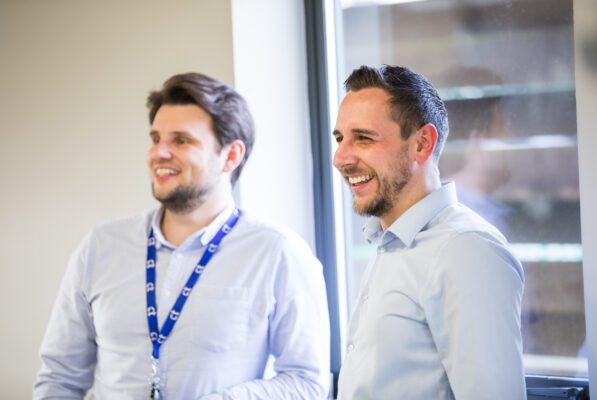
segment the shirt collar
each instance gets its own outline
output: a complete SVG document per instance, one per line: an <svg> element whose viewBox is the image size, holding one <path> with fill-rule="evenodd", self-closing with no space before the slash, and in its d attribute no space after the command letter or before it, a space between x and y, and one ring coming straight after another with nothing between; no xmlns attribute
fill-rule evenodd
<svg viewBox="0 0 597 400"><path fill-rule="evenodd" d="M216 217L209 225L198 230L188 237L183 246L186 244L199 239L202 246L206 246L215 235L231 214L235 207L234 201L231 201ZM175 248L177 247L166 240L162 232L160 227L164 211L164 207L162 205L155 213L152 219L151 224L155 236L158 242L158 246L163 245L170 248Z"/></svg>
<svg viewBox="0 0 597 400"><path fill-rule="evenodd" d="M455 186L453 182L443 183L441 187L435 190L419 201L412 206L404 213L384 232L378 218L373 218L368 221L363 230L365 238L370 242L377 242L381 240L386 243L385 235L391 235L400 239L407 247L411 246L417 234L440 212L447 207L457 203L457 198Z"/></svg>

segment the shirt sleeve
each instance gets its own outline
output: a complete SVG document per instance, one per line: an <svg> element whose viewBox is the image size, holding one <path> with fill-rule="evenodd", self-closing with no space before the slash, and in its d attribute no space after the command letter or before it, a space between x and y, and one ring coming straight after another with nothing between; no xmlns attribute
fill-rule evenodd
<svg viewBox="0 0 597 400"><path fill-rule="evenodd" d="M432 268L422 302L431 332L435 341L452 390L456 399L526 399L526 393L522 357L522 343L520 317L524 278L521 265L501 242L488 234L471 232L457 235L438 253L436 267Z"/></svg>
<svg viewBox="0 0 597 400"><path fill-rule="evenodd" d="M82 242L77 250L71 257L56 300L54 304L49 323L41 345L40 354L42 363L33 390L33 399L82 399L93 382L93 375L96 362L96 352L95 333L89 304L84 293L85 281L84 277L88 259L90 234Z"/></svg>
<svg viewBox="0 0 597 400"><path fill-rule="evenodd" d="M223 392L202 397L205 400L240 400L327 399L330 377L329 361L330 347L329 318L326 293L321 264L313 255L309 247L301 239L290 236L285 239L276 269L277 273L274 282L275 310L270 317L269 340L270 352L275 359L274 368L276 375L271 379L261 379L249 381L229 388Z"/></svg>

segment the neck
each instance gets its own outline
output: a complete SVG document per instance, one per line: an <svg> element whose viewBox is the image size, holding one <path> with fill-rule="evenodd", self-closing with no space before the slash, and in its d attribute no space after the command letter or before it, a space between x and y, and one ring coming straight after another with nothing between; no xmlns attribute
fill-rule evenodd
<svg viewBox="0 0 597 400"><path fill-rule="evenodd" d="M425 197L435 190L441 187L441 182L437 168L427 168L421 170L414 174L409 182L398 195L393 208L387 213L379 217L382 228L385 231L402 215L410 208Z"/></svg>
<svg viewBox="0 0 597 400"><path fill-rule="evenodd" d="M176 246L180 245L191 235L195 232L209 225L224 209L232 200L231 193L226 196L220 196L216 199L211 199L205 202L198 207L188 212L182 213L176 213L166 209L162 218L161 225L161 229L164 236L168 241Z"/></svg>

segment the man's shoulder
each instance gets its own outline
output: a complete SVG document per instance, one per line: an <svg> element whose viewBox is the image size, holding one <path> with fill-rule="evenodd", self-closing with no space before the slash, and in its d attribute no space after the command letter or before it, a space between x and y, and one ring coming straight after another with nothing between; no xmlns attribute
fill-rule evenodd
<svg viewBox="0 0 597 400"><path fill-rule="evenodd" d="M272 272L279 267L291 276L302 276L321 273L321 264L315 255L311 247L303 237L293 230L269 221L254 217L245 213L239 221L238 226L234 229L235 233L233 238L235 242L234 250L245 254L248 259L256 255L266 261L270 268L274 268Z"/></svg>
<svg viewBox="0 0 597 400"><path fill-rule="evenodd" d="M279 243L281 245L289 245L303 247L310 250L305 240L297 233L291 229L274 223L257 218L248 213L245 212L239 222L238 234L252 238L256 240L262 241Z"/></svg>
<svg viewBox="0 0 597 400"><path fill-rule="evenodd" d="M457 259L459 264L466 264L471 260L475 260L470 265L477 265L480 260L482 265L488 265L492 259L496 265L507 264L519 275L521 280L524 281L524 274L520 263L512 252L507 240L500 231L472 210L462 204L456 204L443 211L437 226L442 235L442 239L437 251L439 264L449 267Z"/></svg>
<svg viewBox="0 0 597 400"><path fill-rule="evenodd" d="M290 229L266 220L260 219L252 215L248 212L243 212L243 215L239 221L240 222L239 226L241 231L252 234L260 235L276 240L284 239L290 237L295 237L300 239L299 235Z"/></svg>
<svg viewBox="0 0 597 400"><path fill-rule="evenodd" d="M117 217L98 222L91 230L91 235L98 238L115 237L139 236L144 239L145 239L155 210L147 210L125 216Z"/></svg>
<svg viewBox="0 0 597 400"><path fill-rule="evenodd" d="M474 211L463 205L459 203L450 206L443 210L438 217L434 228L444 233L448 239L463 235L468 236L489 238L505 244L507 241L503 234L494 226Z"/></svg>

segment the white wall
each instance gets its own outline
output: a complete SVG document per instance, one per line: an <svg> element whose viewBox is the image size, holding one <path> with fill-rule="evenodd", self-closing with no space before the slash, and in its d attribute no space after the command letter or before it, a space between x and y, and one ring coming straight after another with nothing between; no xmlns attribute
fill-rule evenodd
<svg viewBox="0 0 597 400"><path fill-rule="evenodd" d="M145 100L149 90L158 88L167 77L177 72L200 71L232 84L234 80L230 0L126 0L122 1L32 0L0 0L0 255L0 322L0 398L14 400L31 398L31 388L39 363L37 352L67 259L84 233L97 221L153 207L145 164L146 151L149 144Z"/></svg>
<svg viewBox="0 0 597 400"><path fill-rule="evenodd" d="M236 88L247 98L256 121L256 146L242 177L240 185L240 196L243 207L263 219L290 227L300 234L315 248L313 213L312 166L309 121L304 9L302 0L232 0L235 74Z"/></svg>

